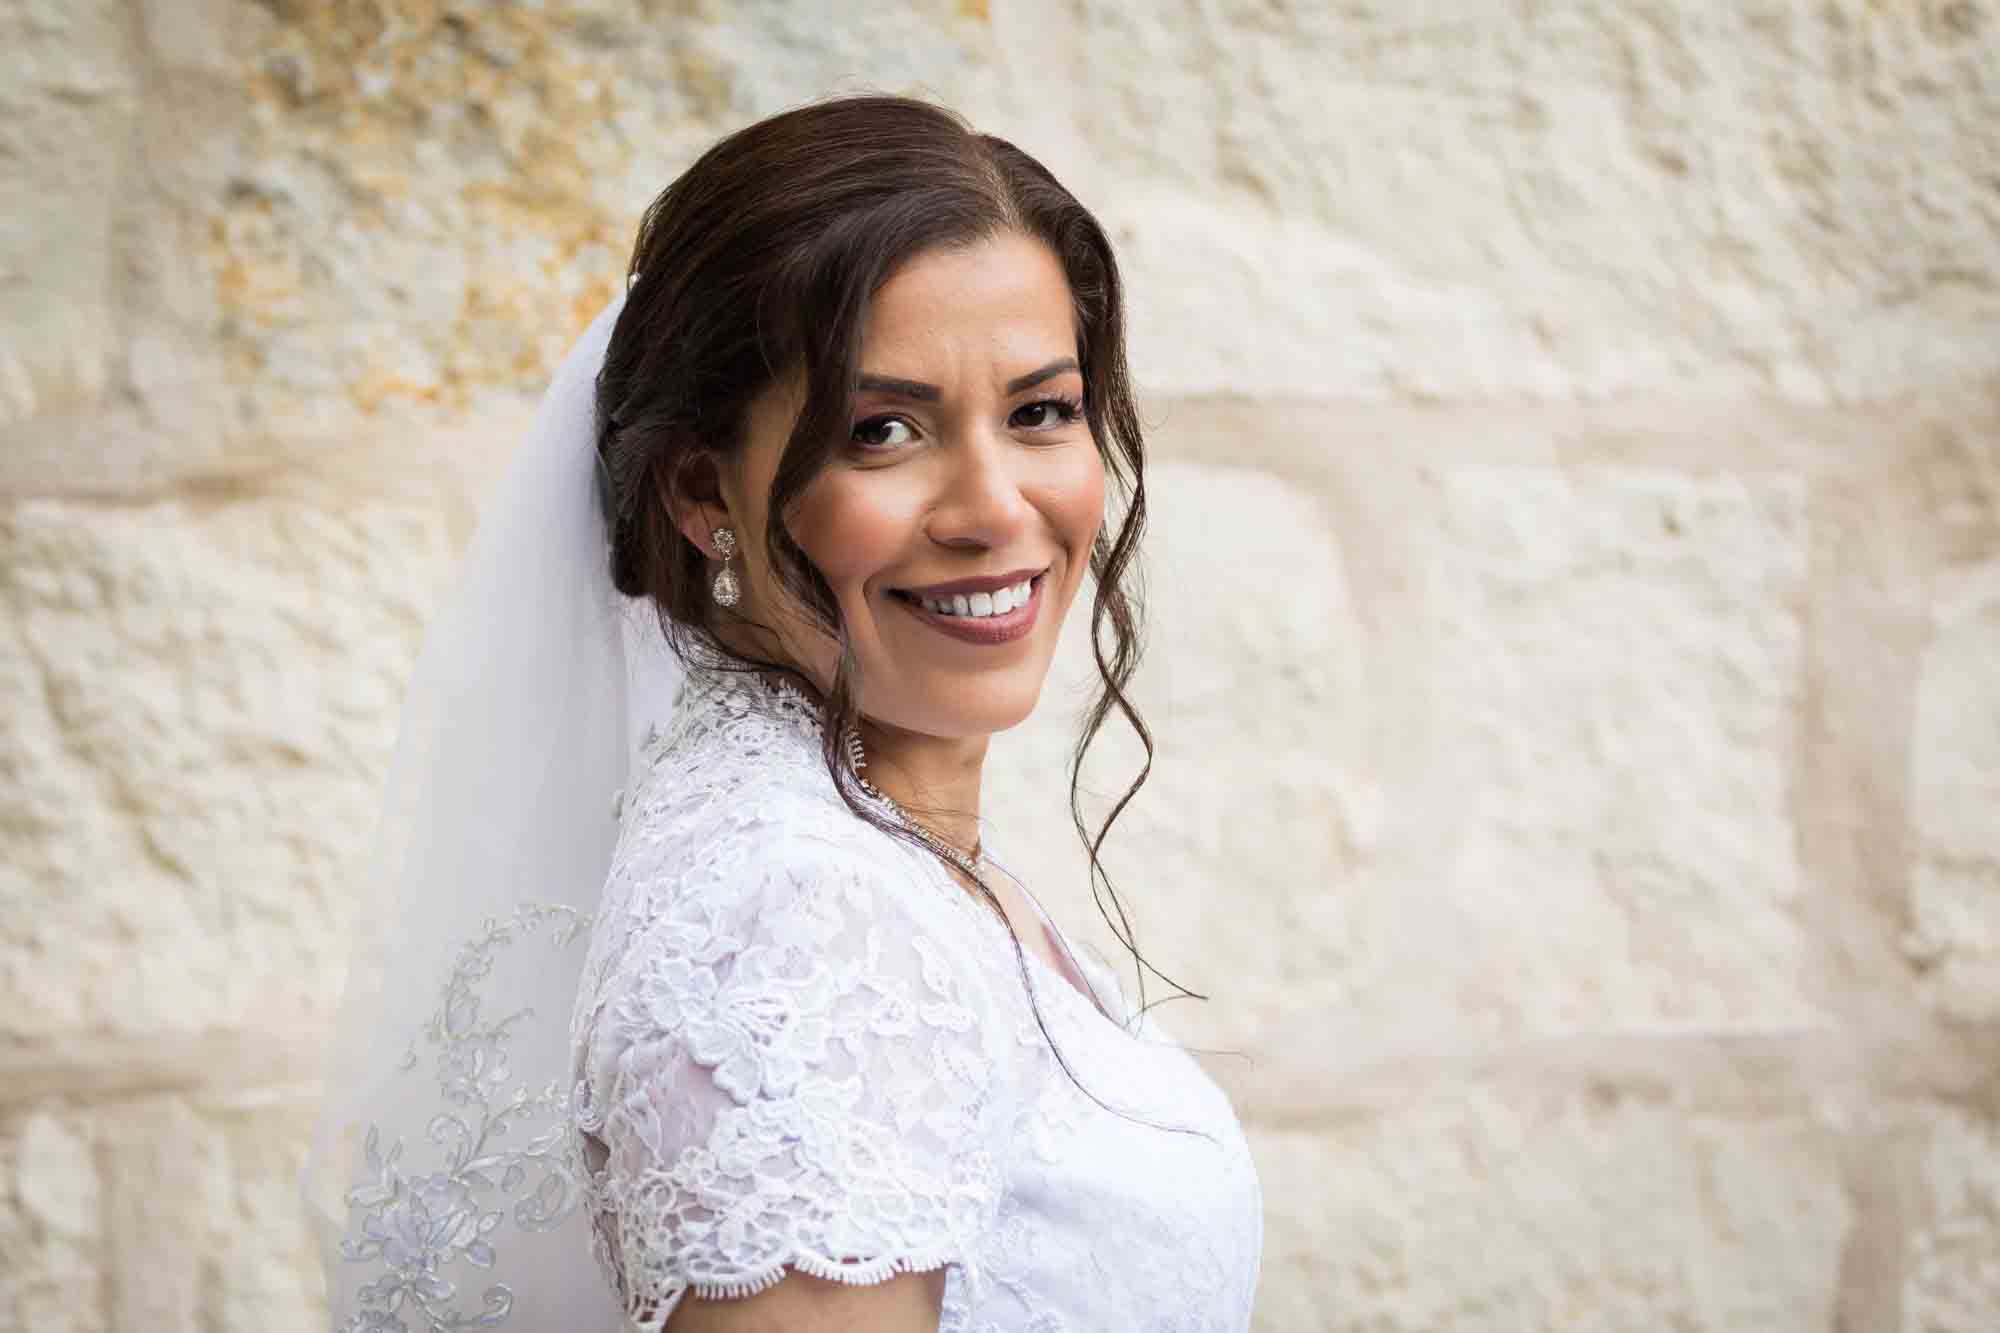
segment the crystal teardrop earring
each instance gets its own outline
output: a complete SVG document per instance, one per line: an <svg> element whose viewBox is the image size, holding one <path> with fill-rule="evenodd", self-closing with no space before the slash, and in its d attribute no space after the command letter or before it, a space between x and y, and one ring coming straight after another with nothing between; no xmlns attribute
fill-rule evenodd
<svg viewBox="0 0 2000 1333"><path fill-rule="evenodd" d="M733 607L740 599L740 584L729 563L737 548L736 534L727 526L715 529L713 539L723 566L713 580L711 590L714 603L724 607Z"/></svg>

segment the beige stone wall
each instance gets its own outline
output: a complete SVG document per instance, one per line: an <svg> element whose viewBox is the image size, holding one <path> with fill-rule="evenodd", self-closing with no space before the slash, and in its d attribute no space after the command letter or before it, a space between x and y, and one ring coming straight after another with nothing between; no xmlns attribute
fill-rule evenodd
<svg viewBox="0 0 2000 1333"><path fill-rule="evenodd" d="M933 93L1042 155L1115 229L1133 286L1136 358L1153 432L1153 644L1140 696L1160 743L1155 776L1110 849L1153 962L1212 999L1160 1011L1239 1099L1267 1183L1268 1236L1258 1329L1986 1333L2000 1326L2000 9L1986 0L1463 0L1447 3L642 0L0 0L0 1328L46 1332L313 1329L320 1299L292 1189L340 973L350 883L418 635L543 374L613 283L642 204L719 131L825 90L868 86ZM1073 641L1042 718L998 744L991 808L1061 919L1102 941L1054 790L1081 671ZM1099 791L1123 787L1133 748L1114 735L1090 772Z"/></svg>

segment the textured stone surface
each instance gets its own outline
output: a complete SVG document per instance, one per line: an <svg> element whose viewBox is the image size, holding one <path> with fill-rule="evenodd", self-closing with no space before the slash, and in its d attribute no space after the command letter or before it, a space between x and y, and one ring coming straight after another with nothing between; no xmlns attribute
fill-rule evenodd
<svg viewBox="0 0 2000 1333"><path fill-rule="evenodd" d="M105 1215L107 1256L115 1276L111 1296L112 1323L116 1328L193 1329L202 1313L204 1268L213 1253L217 1234L229 1224L224 1187L225 1164L215 1132L178 1100L146 1098L118 1104L101 1113L99 1129L108 1166Z"/></svg>
<svg viewBox="0 0 2000 1333"><path fill-rule="evenodd" d="M1420 807L1401 802L1413 837L1436 841L1446 909L1454 919L1460 1010L1497 1023L1569 1027L1724 1028L1797 1025L1811 1017L1800 983L1804 946L1792 910L1799 895L1791 775L1803 689L1799 609L1805 573L1804 488L1788 480L1705 479L1637 470L1470 466L1440 476L1423 600L1443 782Z"/></svg>
<svg viewBox="0 0 2000 1333"><path fill-rule="evenodd" d="M1909 959L1921 971L1924 996L1943 1014L1962 1021L2000 1022L2000 686L2000 561L1943 579L1933 619L1933 638L1923 657L1910 752L1910 801L1915 858L1910 870L1910 930L1904 942Z"/></svg>
<svg viewBox="0 0 2000 1333"><path fill-rule="evenodd" d="M1857 399L1987 368L2000 313L1992 161L2000 128L2000 22L1989 4L1780 3L1698 6L1599 0L1460 8L1365 4L1102 5L1048 1L994 7L1003 33L1063 33L1049 50L1023 45L1062 72L1034 96L1033 140L1081 139L1074 157L1118 224L1139 293L1141 359L1153 381L1185 392L1572 396L1672 385L1679 391L1753 390L1814 400Z"/></svg>
<svg viewBox="0 0 2000 1333"><path fill-rule="evenodd" d="M309 1101L266 1105L248 1097L237 1104L208 1108L204 1117L216 1130L227 1158L226 1191L218 1203L213 1229L213 1288L208 1296L208 1328L314 1333L325 1326L324 1293L318 1254L299 1206L297 1185L314 1108Z"/></svg>
<svg viewBox="0 0 2000 1333"><path fill-rule="evenodd" d="M451 545L437 510L323 493L311 500L261 494L114 508L52 500L15 501L0 518L0 626L8 727L0 733L0 822L6 853L0 867L0 1036L55 1043L87 1033L150 1037L317 1019L337 989L349 876L365 848L406 669Z"/></svg>
<svg viewBox="0 0 2000 1333"><path fill-rule="evenodd" d="M123 8L113 0L98 0L59 8L16 1L0 8L8 65L0 140L11 168L0 185L8 223L0 256L8 281L4 351L0 351L0 420L9 424L99 401L109 376L116 305L110 256L118 217L118 175L144 98L128 56Z"/></svg>
<svg viewBox="0 0 2000 1333"><path fill-rule="evenodd" d="M0 1119L0 1327L56 1333L98 1333L111 1327L95 1296L106 1276L102 1236L101 1184L88 1125L66 1106L46 1105Z"/></svg>
<svg viewBox="0 0 2000 1333"><path fill-rule="evenodd" d="M208 1329L304 1330L324 1328L323 1296L295 1186L308 1124L307 1105L264 1097L197 1105L179 1098L137 1098L90 1110L45 1103L0 1123L0 1273L0 1328L28 1330L143 1329L179 1333Z"/></svg>
<svg viewBox="0 0 2000 1333"><path fill-rule="evenodd" d="M1913 1239L1904 1293L1904 1333L1974 1333L1990 1328L2000 1305L2000 1134L1991 1118L1944 1110L1931 1118L1920 1162L1920 1192L1926 1217Z"/></svg>
<svg viewBox="0 0 2000 1333"><path fill-rule="evenodd" d="M1502 1099L1473 1090L1365 1122L1336 1124L1316 1134L1266 1133L1255 1144L1261 1176L1281 1186L1268 1202L1265 1268L1257 1315L1259 1330L1574 1330L1578 1333L1621 1333L1641 1329L1754 1329L1764 1333L1825 1333L1833 1328L1840 1257L1852 1217L1827 1129L1808 1121L1743 1121L1692 1115L1677 1106L1618 1100Z"/></svg>
<svg viewBox="0 0 2000 1333"><path fill-rule="evenodd" d="M1132 691L1158 742L1153 777L1105 851L1150 959L1213 1002L1159 1011L1237 1095L1255 1134L1270 1210L1260 1329L1983 1331L2000 1305L1993 1053L2000 1038L2000 584L2000 12L1987 0L1676 5L1603 0L1487 5L914 0L834 10L793 0L555 0L500 6L445 0L0 0L0 1326L55 1330L319 1328L318 1283L292 1187L396 703L426 617L547 368L616 283L640 208L719 133L828 89L929 91L1039 154L1100 213L1120 245L1154 444L1150 656ZM988 798L1014 864L1063 921L1109 951L1059 799L1088 657L1074 621L1045 710L996 744ZM1092 828L1140 760L1114 719L1084 775Z"/></svg>

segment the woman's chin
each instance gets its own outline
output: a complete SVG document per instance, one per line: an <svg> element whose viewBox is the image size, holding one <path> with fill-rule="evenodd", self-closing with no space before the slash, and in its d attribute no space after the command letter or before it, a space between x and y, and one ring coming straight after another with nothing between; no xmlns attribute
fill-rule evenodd
<svg viewBox="0 0 2000 1333"><path fill-rule="evenodd" d="M970 738L1007 730L1027 720L1037 705L1047 673L1047 662L1025 662L1008 666L974 670L908 669L895 673L896 683L883 709L864 708L869 717L908 731L939 737Z"/></svg>

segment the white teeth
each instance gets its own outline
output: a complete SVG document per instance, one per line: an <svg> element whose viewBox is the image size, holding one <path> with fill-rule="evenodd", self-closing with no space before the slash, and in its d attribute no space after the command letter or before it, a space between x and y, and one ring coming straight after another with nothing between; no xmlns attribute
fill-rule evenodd
<svg viewBox="0 0 2000 1333"><path fill-rule="evenodd" d="M1017 584L988 593L959 594L941 598L920 598L920 602L927 609L937 614L973 618L983 618L995 615L1003 615L1026 604L1031 595L1031 580L1025 580Z"/></svg>

